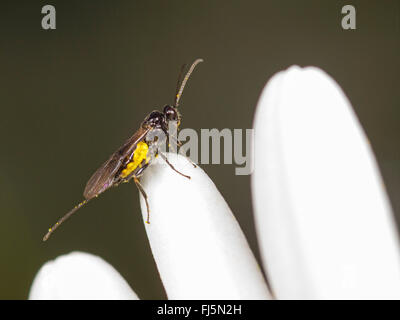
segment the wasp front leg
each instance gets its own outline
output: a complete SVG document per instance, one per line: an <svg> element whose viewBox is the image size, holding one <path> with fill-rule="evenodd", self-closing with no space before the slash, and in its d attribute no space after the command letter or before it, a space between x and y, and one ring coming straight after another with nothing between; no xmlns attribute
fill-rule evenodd
<svg viewBox="0 0 400 320"><path fill-rule="evenodd" d="M171 168L172 169L179 174L189 179L191 179L191 177L182 173L179 171L170 163L165 155L159 151L158 153L163 159Z"/></svg>
<svg viewBox="0 0 400 320"><path fill-rule="evenodd" d="M172 145L172 144L169 143L169 147L171 147L175 153L175 150L178 154L177 149L176 147L175 149L175 144L183 151L184 154L181 154L186 157L188 161L192 164L195 169L198 166L189 158L191 157L186 156L186 151L182 144L177 138L173 136L169 136L176 143Z"/></svg>

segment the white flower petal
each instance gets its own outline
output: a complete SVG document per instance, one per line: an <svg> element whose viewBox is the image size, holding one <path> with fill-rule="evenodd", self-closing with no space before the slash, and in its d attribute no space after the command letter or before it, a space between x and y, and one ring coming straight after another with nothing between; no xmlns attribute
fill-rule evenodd
<svg viewBox="0 0 400 320"><path fill-rule="evenodd" d="M173 165L182 173L191 176L190 180L173 171L165 162L151 166L143 176L142 183L149 197L150 211L150 224L145 224L146 229L154 257L169 299L266 299L270 297L261 271L236 220L227 204L214 184L200 167L194 168L183 156L167 155ZM140 197L144 221L146 218L146 207L142 197Z"/></svg>
<svg viewBox="0 0 400 320"><path fill-rule="evenodd" d="M34 300L45 300L72 299L76 300L85 299L139 299L119 273L109 264L99 257L90 254L79 252L74 252L60 257L43 265L37 274L30 290L29 299Z"/></svg>
<svg viewBox="0 0 400 320"><path fill-rule="evenodd" d="M340 88L325 72L313 67L306 68L293 67L276 75L269 81L261 96L255 116L255 164L252 182L257 228L263 258L276 298L400 298L400 271L398 238L391 210L373 153L349 102Z"/></svg>

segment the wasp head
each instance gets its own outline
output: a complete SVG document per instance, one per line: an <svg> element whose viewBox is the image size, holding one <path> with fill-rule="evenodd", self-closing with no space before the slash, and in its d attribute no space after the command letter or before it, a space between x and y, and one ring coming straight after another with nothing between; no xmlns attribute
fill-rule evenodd
<svg viewBox="0 0 400 320"><path fill-rule="evenodd" d="M166 105L164 108L163 112L165 116L166 121L176 121L178 124L179 125L181 118L180 114L176 108L169 105Z"/></svg>

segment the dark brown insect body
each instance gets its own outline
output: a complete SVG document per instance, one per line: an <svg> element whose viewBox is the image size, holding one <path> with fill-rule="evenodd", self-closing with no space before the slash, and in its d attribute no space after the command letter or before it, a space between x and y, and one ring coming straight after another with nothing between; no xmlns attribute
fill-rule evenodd
<svg viewBox="0 0 400 320"><path fill-rule="evenodd" d="M99 195L111 187L116 186L123 182L127 182L132 179L145 199L147 208L147 223L149 223L149 207L146 194L139 180L145 169L149 166L156 156L160 155L172 169L187 178L191 178L176 170L169 162L166 157L161 151L160 141L153 140L149 138L149 134L157 130L162 130L168 139L175 139L176 144L180 145L176 138L168 135L168 126L171 121L176 122L179 126L181 117L177 109L184 87L191 73L197 64L204 60L198 58L190 67L180 86L180 77L179 77L174 106L165 105L163 112L157 111L151 112L145 119L138 130L126 141L124 145L111 155L109 159L95 172L89 180L85 188L84 193L85 200L78 205L60 219L53 227L49 229L43 240L46 241L56 228L90 200Z"/></svg>

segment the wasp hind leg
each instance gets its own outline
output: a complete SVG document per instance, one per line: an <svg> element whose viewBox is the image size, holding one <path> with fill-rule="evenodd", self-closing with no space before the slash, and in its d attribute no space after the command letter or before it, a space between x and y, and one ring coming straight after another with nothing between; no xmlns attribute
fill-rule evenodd
<svg viewBox="0 0 400 320"><path fill-rule="evenodd" d="M150 211L148 201L148 197L141 184L140 183L139 179L135 176L133 176L133 179L138 189L142 195L145 200L147 211L147 218L146 223L149 224L150 224L149 217Z"/></svg>
<svg viewBox="0 0 400 320"><path fill-rule="evenodd" d="M167 158L163 153L159 152L158 154L162 157L171 168L172 169L176 172L184 177L189 178L187 179L191 179L191 177L182 173L175 168L168 160Z"/></svg>

